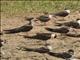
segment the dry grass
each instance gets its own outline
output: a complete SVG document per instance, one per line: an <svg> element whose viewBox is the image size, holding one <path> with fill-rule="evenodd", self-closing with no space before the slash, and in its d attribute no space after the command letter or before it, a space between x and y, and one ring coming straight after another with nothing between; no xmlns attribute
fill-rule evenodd
<svg viewBox="0 0 80 60"><path fill-rule="evenodd" d="M35 13L33 12L40 13L41 13L45 11L50 12L54 12L62 10L64 10L64 8L68 8L69 9L73 12L80 9L80 1L1 1L1 13L2 15L11 16L9 17L14 16L18 14L18 15L22 14L21 15L29 13Z"/></svg>

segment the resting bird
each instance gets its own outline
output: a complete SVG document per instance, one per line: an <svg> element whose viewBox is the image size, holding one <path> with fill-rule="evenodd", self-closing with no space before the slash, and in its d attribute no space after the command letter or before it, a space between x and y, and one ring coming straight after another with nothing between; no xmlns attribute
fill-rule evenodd
<svg viewBox="0 0 80 60"><path fill-rule="evenodd" d="M49 55L54 56L60 58L67 59L65 60L70 60L70 57L71 59L74 54L74 50L72 49L71 49L66 52L55 53L53 52L48 52Z"/></svg>
<svg viewBox="0 0 80 60"><path fill-rule="evenodd" d="M80 19L76 19L76 21L72 21L63 23L58 23L55 25L60 26L65 25L66 26L75 28L79 28L80 30Z"/></svg>
<svg viewBox="0 0 80 60"><path fill-rule="evenodd" d="M33 26L32 21L31 19L28 25L27 24L20 27L15 28L7 30L4 30L4 33L9 34L22 32L30 32L28 31L32 30Z"/></svg>
<svg viewBox="0 0 80 60"><path fill-rule="evenodd" d="M56 13L52 13L49 15L53 17L60 16L58 17L63 17L63 21L64 19L64 17L68 16L70 14L70 10L66 9L63 11L61 11Z"/></svg>
<svg viewBox="0 0 80 60"><path fill-rule="evenodd" d="M74 29L64 26L56 28L44 28L47 30L52 32L63 33L67 33L71 30L72 30Z"/></svg>
<svg viewBox="0 0 80 60"><path fill-rule="evenodd" d="M77 37L78 38L79 37L80 39L80 34L75 34L71 33L73 34L67 33L66 36L73 37Z"/></svg>
<svg viewBox="0 0 80 60"><path fill-rule="evenodd" d="M36 18L42 22L40 23L44 23L45 26L47 21L48 22L52 17L51 15L47 16L46 15L42 15Z"/></svg>
<svg viewBox="0 0 80 60"><path fill-rule="evenodd" d="M41 53L46 53L50 51L52 51L52 47L48 44L47 43L45 47L35 48L26 48L24 47L22 48L26 51L31 51Z"/></svg>
<svg viewBox="0 0 80 60"><path fill-rule="evenodd" d="M65 10L54 14L54 15L62 17L65 17L69 15L70 11L71 10L66 9Z"/></svg>
<svg viewBox="0 0 80 60"><path fill-rule="evenodd" d="M37 33L36 35L32 36L24 36L25 38L36 39L42 40L45 41L51 38L56 38L56 34L50 33Z"/></svg>

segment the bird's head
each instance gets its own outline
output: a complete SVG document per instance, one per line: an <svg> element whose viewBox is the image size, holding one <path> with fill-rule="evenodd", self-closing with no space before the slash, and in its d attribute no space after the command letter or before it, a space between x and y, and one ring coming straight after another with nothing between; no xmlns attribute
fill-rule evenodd
<svg viewBox="0 0 80 60"><path fill-rule="evenodd" d="M76 19L77 22L80 26L80 19L78 19L80 18Z"/></svg>
<svg viewBox="0 0 80 60"><path fill-rule="evenodd" d="M58 36L54 33L52 33L51 36L51 38L56 38Z"/></svg>
<svg viewBox="0 0 80 60"><path fill-rule="evenodd" d="M73 49L69 49L68 52L69 54L74 55L74 50Z"/></svg>
<svg viewBox="0 0 80 60"><path fill-rule="evenodd" d="M47 43L46 46L51 52L53 49L51 45Z"/></svg>
<svg viewBox="0 0 80 60"><path fill-rule="evenodd" d="M49 18L52 18L54 16L51 14L49 14Z"/></svg>
<svg viewBox="0 0 80 60"><path fill-rule="evenodd" d="M70 13L70 10L66 8L65 7L65 11L68 13Z"/></svg>

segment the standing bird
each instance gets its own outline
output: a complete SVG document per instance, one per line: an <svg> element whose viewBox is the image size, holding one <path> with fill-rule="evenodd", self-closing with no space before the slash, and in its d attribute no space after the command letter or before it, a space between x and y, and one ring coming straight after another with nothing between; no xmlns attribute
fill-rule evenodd
<svg viewBox="0 0 80 60"><path fill-rule="evenodd" d="M55 53L53 52L48 52L49 55L54 56L60 58L67 59L65 60L70 60L70 57L71 59L74 54L74 50L72 49L70 49L66 52Z"/></svg>
<svg viewBox="0 0 80 60"><path fill-rule="evenodd" d="M52 15L47 15L49 16L43 15L40 16L35 19L37 19L41 21L42 24L43 22L45 26L47 21L48 22L52 17Z"/></svg>
<svg viewBox="0 0 80 60"><path fill-rule="evenodd" d="M78 19L80 18L76 19L76 21L72 21L63 23L57 23L56 26L62 26L62 25L75 28L79 28L80 30L80 19Z"/></svg>
<svg viewBox="0 0 80 60"><path fill-rule="evenodd" d="M33 29L33 24L32 20L30 20L28 26L27 24L17 28L6 30L4 30L4 33L7 34L17 33L22 32L28 32Z"/></svg>

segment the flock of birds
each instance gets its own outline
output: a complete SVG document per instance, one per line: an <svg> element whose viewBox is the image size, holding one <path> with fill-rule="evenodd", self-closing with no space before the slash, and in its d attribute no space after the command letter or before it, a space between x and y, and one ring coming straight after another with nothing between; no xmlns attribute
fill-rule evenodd
<svg viewBox="0 0 80 60"><path fill-rule="evenodd" d="M71 59L71 58L74 54L74 50L72 49L70 49L66 52L56 53L52 52L52 46L51 48L50 44L47 44L47 42L45 46L46 47L36 48L25 48L26 51L32 51L42 53L46 53L52 56L58 57L61 58L68 60L72 60ZM75 29L80 29L80 19L79 18L74 21L71 21L63 23L58 23L55 25L59 27L55 28L48 28L50 27L45 28L47 31L61 33L62 34L69 35L67 34L70 30L75 31ZM3 30L3 32L0 32L0 35L7 34L12 34L22 32L28 32L32 30L34 28L33 19L35 19L34 17L30 17L26 19L28 20L26 21L29 21L29 23L20 27L15 28L7 30ZM42 24L43 22L45 26L47 21L48 22L50 19L51 21L51 18L58 16L63 17L63 18L69 15L70 14L70 10L66 9L64 11L53 14L53 13L46 15L42 15L36 18L35 22L36 21L39 20ZM44 40L46 43L46 40L47 40L53 37L54 38L58 37L57 36L55 33L36 33L36 35L30 36L25 36L25 38L35 39ZM2 47L3 46L5 42L4 41L0 39L0 47ZM71 36L76 37L74 36L79 37L80 37L80 33L79 35L74 35L76 36L70 35L68 36ZM76 59L72 59L73 60L78 60Z"/></svg>

